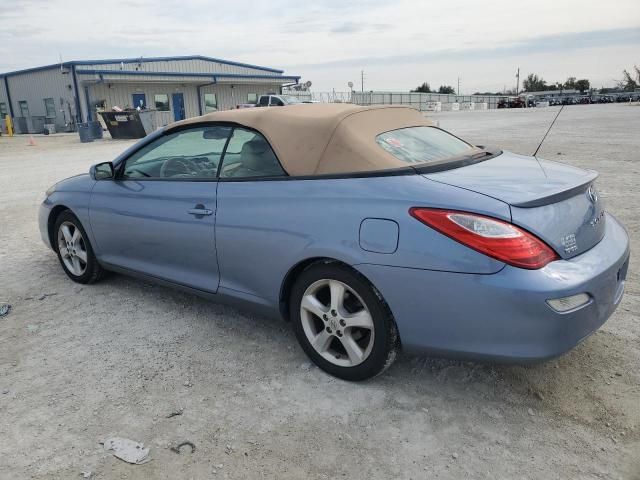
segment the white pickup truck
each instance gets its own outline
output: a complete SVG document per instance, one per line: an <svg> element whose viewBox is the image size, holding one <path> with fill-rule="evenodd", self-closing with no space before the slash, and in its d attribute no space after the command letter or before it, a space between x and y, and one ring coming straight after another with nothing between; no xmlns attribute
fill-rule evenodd
<svg viewBox="0 0 640 480"><path fill-rule="evenodd" d="M262 95L258 100L257 105L258 107L275 106L282 106L303 103L297 97L289 95L275 94L269 94L267 95Z"/></svg>

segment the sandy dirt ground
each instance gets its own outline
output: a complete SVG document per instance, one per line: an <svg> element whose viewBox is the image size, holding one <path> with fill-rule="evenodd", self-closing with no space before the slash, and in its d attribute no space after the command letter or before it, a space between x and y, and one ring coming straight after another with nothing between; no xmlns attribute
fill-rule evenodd
<svg viewBox="0 0 640 480"><path fill-rule="evenodd" d="M535 366L501 366L402 356L384 375L358 385L334 379L311 365L297 344L288 325L116 274L93 286L74 285L64 274L55 256L41 242L36 221L37 209L46 189L61 178L87 171L91 164L112 158L132 142L105 140L81 145L75 135L35 136L36 146L28 146L26 136L0 139L0 300L13 304L11 313L0 320L0 478L74 479L86 472L99 479L244 479L464 479L640 479L640 269L632 258L624 301L604 327L564 357ZM565 108L539 155L600 171L599 190L608 207L630 230L633 252L640 252L640 108L623 105L578 105ZM493 144L521 153L532 153L558 108L444 113L432 115L441 126L478 144ZM100 442L113 436L135 439L151 448L149 464L129 465L103 450ZM177 454L168 448L186 439L194 443L196 451ZM179 408L183 414L166 418Z"/></svg>

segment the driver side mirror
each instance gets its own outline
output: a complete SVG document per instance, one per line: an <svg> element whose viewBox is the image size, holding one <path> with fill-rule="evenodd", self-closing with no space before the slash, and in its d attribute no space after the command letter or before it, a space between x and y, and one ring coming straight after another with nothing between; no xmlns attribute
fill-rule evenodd
<svg viewBox="0 0 640 480"><path fill-rule="evenodd" d="M114 168L112 162L104 162L95 165L91 167L90 172L91 177L95 180L99 180L114 179Z"/></svg>

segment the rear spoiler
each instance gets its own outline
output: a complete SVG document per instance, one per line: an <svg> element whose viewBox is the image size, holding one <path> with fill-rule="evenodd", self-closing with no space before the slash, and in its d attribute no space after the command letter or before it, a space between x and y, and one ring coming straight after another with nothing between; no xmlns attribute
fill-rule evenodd
<svg viewBox="0 0 640 480"><path fill-rule="evenodd" d="M588 170L588 175L581 179L580 183L579 183L574 186L569 188L563 187L556 191L550 191L549 193L542 197L520 203L512 203L511 205L515 207L525 208L529 208L543 206L551 203L555 203L573 196L583 191L586 191L589 185L593 183L599 176L598 172L592 170Z"/></svg>

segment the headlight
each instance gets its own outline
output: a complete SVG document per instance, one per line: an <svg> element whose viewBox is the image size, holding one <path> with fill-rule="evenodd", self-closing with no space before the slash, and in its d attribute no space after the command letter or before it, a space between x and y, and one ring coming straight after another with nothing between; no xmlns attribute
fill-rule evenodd
<svg viewBox="0 0 640 480"><path fill-rule="evenodd" d="M45 200L51 195L55 192L55 185L53 185L46 190L44 200Z"/></svg>

